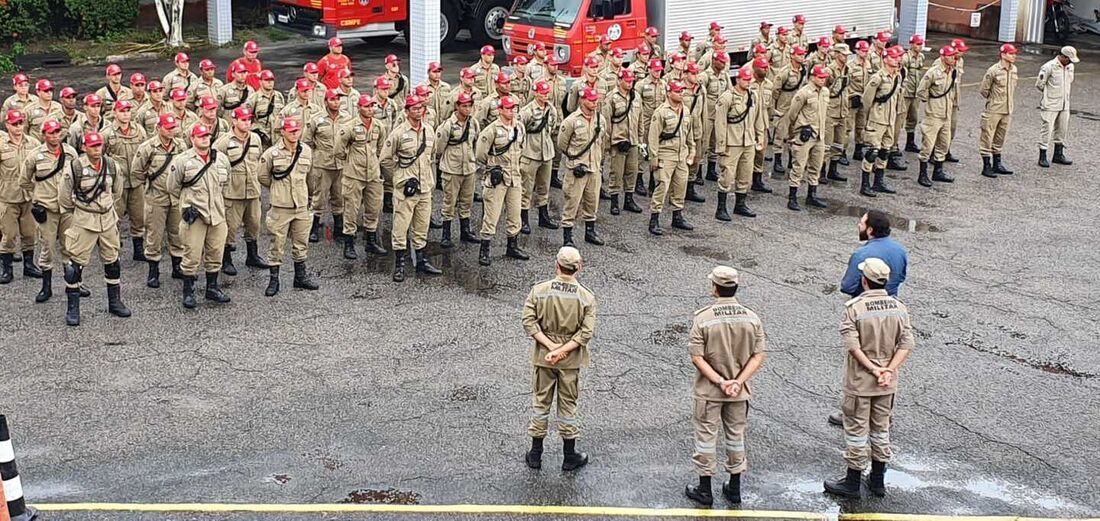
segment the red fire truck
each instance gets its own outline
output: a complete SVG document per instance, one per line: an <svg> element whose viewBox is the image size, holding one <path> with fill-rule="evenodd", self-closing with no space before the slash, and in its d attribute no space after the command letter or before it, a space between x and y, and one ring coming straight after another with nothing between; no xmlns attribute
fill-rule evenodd
<svg viewBox="0 0 1100 521"><path fill-rule="evenodd" d="M542 42L567 66L561 69L573 77L580 74L583 57L597 48L601 36L608 35L616 46L631 54L641 40L646 27L653 26L661 31L660 43L667 49L677 49L680 32L689 31L699 43L706 38L709 22L716 21L724 26L723 35L730 43L726 47L740 64L751 42L758 34L760 20L790 28L793 17L800 14L807 18L805 33L813 43L821 36L829 36L836 25L842 25L848 30L847 39L867 38L879 31L893 31L896 15L894 0L822 0L806 1L730 0L518 0L503 28L503 45L506 55L529 54L533 43Z"/></svg>
<svg viewBox="0 0 1100 521"><path fill-rule="evenodd" d="M386 41L407 30L409 0L272 0L268 24L312 37L323 38L338 36L344 39L353 38ZM502 38L502 27L514 0L441 0L440 34L441 45L445 47L454 41L456 35L463 28L469 29L473 40L479 43L494 43Z"/></svg>

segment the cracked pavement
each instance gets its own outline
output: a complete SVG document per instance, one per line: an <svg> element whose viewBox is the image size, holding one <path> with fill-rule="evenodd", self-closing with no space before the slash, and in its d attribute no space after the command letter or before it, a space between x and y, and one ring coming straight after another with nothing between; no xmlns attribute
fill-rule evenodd
<svg viewBox="0 0 1100 521"><path fill-rule="evenodd" d="M168 280L158 291L144 287L144 266L123 260L123 295L135 315L126 321L107 316L100 265L85 270L94 297L85 300L81 328L63 326L63 296L35 306L36 281L17 280L0 288L2 355L0 410L9 416L28 502L340 502L356 491L387 491L428 504L481 503L688 507L681 487L693 479L689 390L694 373L685 346L692 312L709 301L706 275L717 262L743 271L742 301L761 315L768 334L769 358L756 380L748 433L749 460L744 509L1077 516L1100 512L1099 463L1091 455L1100 450L1100 366L1097 285L1100 199L1087 195L1100 162L1089 147L1100 138L1100 83L1094 69L1100 54L1083 50L1074 91L1069 152L1076 165L1042 170L1034 165L1038 117L1032 78L1050 49L1021 54L1017 109L1004 158L1018 175L991 180L979 177L977 84L996 51L992 43L973 42L965 78L953 185L919 188L913 154L909 173L890 173L899 196L862 199L853 183L821 188L832 209L790 213L779 194L749 198L758 219L714 222L714 186L708 182L706 205L687 204L696 231L649 237L643 215L611 216L603 204L598 222L608 247L581 246L587 264L581 278L601 302L591 367L582 376L582 447L593 462L574 476L560 473L560 440L551 436L542 472L529 471L522 462L530 403L529 343L520 325L520 307L530 285L549 276L560 233L538 229L520 242L534 257L526 263L503 259L503 237L496 241L492 268L478 268L476 244L441 253L433 230L430 251L446 275L390 283L391 257L350 262L330 240L311 247L310 268L322 287L317 293L283 290L276 299L261 296L268 274L248 269L222 280L233 303L186 313L179 304L179 283ZM854 504L823 496L820 481L842 472L842 433L824 420L837 405L844 355L836 328L845 299L836 288L855 241L859 208L873 205L894 215L897 239L911 251L910 278L901 290L917 331L917 348L903 372L892 435L897 456L886 479L890 496ZM301 519L301 515L47 513L49 520ZM263 57L284 82L307 57L321 56L323 43L266 49ZM383 49L348 42L361 81L379 71ZM95 87L100 67L49 70L56 83ZM476 58L476 48L445 55L448 78ZM166 72L166 64L139 60L123 64L129 70ZM216 61L223 68L235 53L219 50Z"/></svg>

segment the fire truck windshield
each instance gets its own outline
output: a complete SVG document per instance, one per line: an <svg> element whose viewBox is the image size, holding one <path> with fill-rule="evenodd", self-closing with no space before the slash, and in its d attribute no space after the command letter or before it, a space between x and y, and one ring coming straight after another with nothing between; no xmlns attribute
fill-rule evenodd
<svg viewBox="0 0 1100 521"><path fill-rule="evenodd" d="M582 0L520 0L511 16L511 21L518 23L536 26L547 27L561 26L568 27L573 25L582 4Z"/></svg>

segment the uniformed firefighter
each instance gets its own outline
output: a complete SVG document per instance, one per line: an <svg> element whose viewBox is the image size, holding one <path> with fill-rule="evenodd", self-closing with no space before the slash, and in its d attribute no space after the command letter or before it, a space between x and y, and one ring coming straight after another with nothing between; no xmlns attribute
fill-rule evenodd
<svg viewBox="0 0 1100 521"><path fill-rule="evenodd" d="M957 52L955 67L958 76L957 81L958 85L963 85L963 77L965 70L965 55L970 51L964 40L960 39L953 39L951 45ZM954 89L954 108L950 119L951 125L950 139L953 141L954 137L957 133L957 126L959 118L959 112L961 105L961 88ZM950 144L946 156L946 161L952 163L956 163L960 160L951 155Z"/></svg>
<svg viewBox="0 0 1100 521"><path fill-rule="evenodd" d="M679 44L679 48L675 51L686 56L693 61L696 61L697 57L695 49L692 43L694 38L689 31L682 31L678 39Z"/></svg>
<svg viewBox="0 0 1100 521"><path fill-rule="evenodd" d="M133 104L130 99L123 99L115 102L114 121L101 134L104 141L104 154L117 162L120 170L119 175L123 184L121 200L116 201L115 207L120 219L126 217L129 221L129 233L133 249L132 261L145 261L144 252L145 218L145 187L131 173L132 162L140 145L147 140L148 136L144 129L136 124L132 124Z"/></svg>
<svg viewBox="0 0 1100 521"><path fill-rule="evenodd" d="M884 478L886 467L892 456L890 429L900 368L910 354L914 344L909 314L905 305L884 290L890 274L890 267L880 258L869 258L859 264L863 293L847 302L841 318L840 333L847 359L843 388L843 425L846 449L843 455L848 468L844 478L824 481L825 492L849 498L860 498L862 473L870 465L871 471L867 484L870 492L877 497L885 496Z"/></svg>
<svg viewBox="0 0 1100 521"><path fill-rule="evenodd" d="M220 106L214 97L204 95L197 101L198 117L190 126L183 127L185 136L190 136L192 128L201 124L206 126L211 132L211 137L214 142L229 131L229 126L225 121L218 117L218 111Z"/></svg>
<svg viewBox="0 0 1100 521"><path fill-rule="evenodd" d="M864 156L865 130L867 126L867 118L870 107L862 104L862 95L869 80L875 72L869 58L870 44L865 40L860 40L855 43L855 54L848 61L850 101L849 126L854 129L853 138L855 144L852 158L856 161L862 161Z"/></svg>
<svg viewBox="0 0 1100 521"><path fill-rule="evenodd" d="M945 45L940 51L940 59L925 73L919 84L917 94L920 101L924 103L924 116L921 121L920 174L917 182L924 186L932 186L932 181L951 182L954 180L943 172L943 164L951 142L950 131L950 121L954 108L955 97L953 91L959 87L957 72L954 67L956 55L955 48ZM935 170L930 180L928 176L928 164L930 160Z"/></svg>
<svg viewBox="0 0 1100 521"><path fill-rule="evenodd" d="M719 98L732 88L733 84L730 79L728 54L720 54L710 65L699 79L707 93L707 103L703 108L703 131L702 142L705 148L705 156L707 160L707 166L706 181L717 181L719 162L717 151L716 134L718 123L716 116ZM696 181L697 185L703 182Z"/></svg>
<svg viewBox="0 0 1100 521"><path fill-rule="evenodd" d="M839 173L838 168L847 148L850 131L849 124L850 100L850 74L847 65L851 53L847 44L836 44L831 49L833 57L827 87L829 94L826 125L823 134L825 144L827 148L820 178L820 184L826 184L830 181L846 182L847 178Z"/></svg>
<svg viewBox="0 0 1100 521"><path fill-rule="evenodd" d="M262 61L257 58L260 51L260 47L254 40L247 40L242 47L242 55L231 62L227 74L227 81L232 80L230 71L235 64L243 64L248 74L247 83L254 91L261 89L259 76L263 69Z"/></svg>
<svg viewBox="0 0 1100 521"><path fill-rule="evenodd" d="M89 94L84 96L83 101L84 111L72 124L69 129L69 144L75 148L79 153L83 153L83 138L84 134L91 132L99 133L106 127L106 123L101 114L103 102L101 97L95 94Z"/></svg>
<svg viewBox="0 0 1100 521"><path fill-rule="evenodd" d="M344 201L343 228L344 244L344 258L356 260L355 240L359 226L359 215L362 208L365 243L365 254L383 255L387 252L379 240L378 229L382 211L383 185L378 156L385 136L383 127L374 120L374 98L368 95L360 95L357 104L357 117L342 126L337 149L344 157L342 176L342 190Z"/></svg>
<svg viewBox="0 0 1100 521"><path fill-rule="evenodd" d="M553 87L545 79L536 81L532 100L520 110L519 119L524 126L526 136L520 161L520 167L523 178L523 192L521 206L521 230L530 233L529 214L533 201L538 210L538 226L547 229L558 229L559 225L549 214L549 191L554 163L557 156L555 138L562 121L560 105L554 105L551 98Z"/></svg>
<svg viewBox="0 0 1100 521"><path fill-rule="evenodd" d="M104 266L104 276L107 287L109 313L119 317L129 317L132 313L121 300L120 289L119 236L117 226L118 218L113 204L120 196L123 183L117 163L103 154L103 139L97 132L87 132L82 139L83 155L73 159L63 171L59 195L59 202L62 213L71 213L71 225L66 234L66 243L70 253L70 260L65 269L66 293L67 299L66 324L72 326L80 325L80 301L83 270L90 262L93 249L98 247L100 259Z"/></svg>
<svg viewBox="0 0 1100 521"><path fill-rule="evenodd" d="M446 121L455 111L458 97L465 94L475 103L483 97L485 94L475 88L474 81L476 74L470 67L465 67L460 70L459 77L460 81L459 84L450 90L444 101L442 110L436 115L440 122ZM474 109L471 105L471 114Z"/></svg>
<svg viewBox="0 0 1100 521"><path fill-rule="evenodd" d="M301 141L310 147L313 153L311 169L308 180L313 218L308 241L314 243L319 242L324 235L324 226L322 222L326 202L328 202L333 222L333 234L337 241L342 240L344 221L343 215L344 205L342 190L341 172L342 166L336 146L340 129L353 120L351 115L340 110L341 102L339 94L335 88L326 92L324 110L315 114L307 120Z"/></svg>
<svg viewBox="0 0 1100 521"><path fill-rule="evenodd" d="M818 41L816 51L811 54L807 59L806 65L811 69L815 65L820 64L827 67L830 59L829 50L832 45L832 41L825 37L821 37Z"/></svg>
<svg viewBox="0 0 1100 521"><path fill-rule="evenodd" d="M430 62L428 66L428 80L426 84L431 91L431 96L429 106L436 114L437 119L440 123L450 115L445 108L453 88L450 83L442 80L444 69L442 65L438 62Z"/></svg>
<svg viewBox="0 0 1100 521"><path fill-rule="evenodd" d="M22 178L20 184L23 190L30 193L31 203L30 213L37 224L38 242L41 246L36 266L42 274L42 288L34 300L38 303L46 302L52 296L52 276L55 260L60 260L63 266L69 261L66 233L71 223L72 213L62 213L59 203L60 174L77 156L76 150L62 142L62 126L56 119L50 118L43 122L40 129L45 143L33 149L24 162ZM27 252L24 256L24 263L28 257Z"/></svg>
<svg viewBox="0 0 1100 521"><path fill-rule="evenodd" d="M861 104L867 108L867 119L864 131L864 144L860 194L869 197L875 197L877 193L896 193L884 183L885 172L890 146L897 140L893 134L896 120L902 80L899 72L900 60L905 51L900 46L894 46L887 50L883 68L872 75L865 86L861 98ZM873 185L871 179L872 173L874 178Z"/></svg>
<svg viewBox="0 0 1100 521"><path fill-rule="evenodd" d="M787 165L790 166L790 151L788 147L789 136L787 134L791 115L789 111L790 103L796 93L807 83L810 67L805 65L807 50L800 46L794 46L791 51L790 63L788 67L777 72L772 78L774 89L772 95L774 108L771 112L771 116L775 118L774 125L775 129L774 140L773 167L773 176L778 177L785 175L786 171L783 158L787 156ZM768 116L766 109L764 116Z"/></svg>
<svg viewBox="0 0 1100 521"><path fill-rule="evenodd" d="M37 235L30 194L23 186L25 165L41 142L27 135L25 115L21 109L9 109L5 116L6 133L0 132L0 236L0 284L9 284L13 278L13 264L15 255L18 251L17 240L22 243L23 278L42 278L42 273L33 260Z"/></svg>
<svg viewBox="0 0 1100 521"><path fill-rule="evenodd" d="M670 82L674 80L683 81L684 72L688 63L687 58L683 55L677 53L673 53L669 55L666 66L667 67L667 71L663 78L666 82Z"/></svg>
<svg viewBox="0 0 1100 521"><path fill-rule="evenodd" d="M127 87L121 84L122 74L122 70L120 66L116 64L110 64L106 67L105 76L106 81L104 86L97 90L96 94L104 101L102 117L109 122L113 121L113 109L118 101L129 99L133 97L131 90Z"/></svg>
<svg viewBox="0 0 1100 521"><path fill-rule="evenodd" d="M296 81L296 85L293 90L294 94L294 99L288 101L279 113L277 120L283 120L287 118L292 118L297 120L300 124L300 128L304 128L307 122L311 120L314 115L323 111L323 102L314 104L313 99L313 86L307 79L301 78Z"/></svg>
<svg viewBox="0 0 1100 521"><path fill-rule="evenodd" d="M134 110L131 120L133 124L140 126L145 130L147 136L152 136L155 132L160 115L169 111L169 105L164 98L165 91L161 82L154 80L148 84L148 95L146 101Z"/></svg>
<svg viewBox="0 0 1100 521"><path fill-rule="evenodd" d="M311 220L307 177L312 167L312 149L300 141L302 126L298 119L289 117L282 120L280 138L261 155L258 177L260 184L269 190L270 207L265 220L265 227L271 239L267 259L269 267L270 279L264 294L269 297L276 295L280 288L280 272L287 240L291 240L291 254L294 265L293 287L308 290L316 290L320 287L309 277L306 264L309 246L308 239Z"/></svg>
<svg viewBox="0 0 1100 521"><path fill-rule="evenodd" d="M46 119L59 117L62 109L61 104L53 100L54 85L49 79L41 79L36 82L36 96L34 100L22 108L26 121L26 133L38 141L42 142L42 124Z"/></svg>
<svg viewBox="0 0 1100 521"><path fill-rule="evenodd" d="M280 136L281 112L286 103L284 94L274 89L275 79L273 72L266 69L259 72L259 89L252 93L246 104L253 116L252 130L260 136L262 145L265 150L275 142Z"/></svg>
<svg viewBox="0 0 1100 521"><path fill-rule="evenodd" d="M216 66L210 59L205 59L200 62L200 76L198 80L192 83L188 93L188 99L187 108L197 113L201 112L201 106L200 102L203 97L209 97L216 100L219 92L224 84L220 79L216 78Z"/></svg>
<svg viewBox="0 0 1100 521"><path fill-rule="evenodd" d="M579 212L585 223L585 242L599 246L605 244L595 228L598 209L603 154L609 140L609 123L598 112L599 93L593 88L587 87L580 92L579 110L573 113L562 122L557 138L557 145L565 156L563 189L564 195L561 223L563 234L563 246L573 246L573 227Z"/></svg>
<svg viewBox="0 0 1100 521"><path fill-rule="evenodd" d="M761 107L767 107L769 113L765 115L765 120L769 125L769 130L772 121L777 119L774 109L773 97L775 92L775 84L769 78L770 63L763 57L758 57L752 61L753 81L751 87L756 93L758 98L761 102ZM753 167L753 180L752 191L764 193L772 193L771 189L765 185L763 178L765 156L767 149L756 151Z"/></svg>
<svg viewBox="0 0 1100 521"><path fill-rule="evenodd" d="M480 60L469 67L475 72L474 87L483 92L491 92L493 82L500 72L500 67L493 63L496 52L495 48L491 45L485 45L480 50Z"/></svg>
<svg viewBox="0 0 1100 521"><path fill-rule="evenodd" d="M792 153L792 162L789 170L788 209L796 211L801 210L797 200L798 190L804 178L808 182L808 187L805 203L812 207L824 208L828 205L815 196L826 146L824 133L828 119L829 89L825 86L830 76L830 70L825 66L818 64L811 69L809 83L797 92L792 100L790 108L791 116L788 131Z"/></svg>
<svg viewBox="0 0 1100 521"><path fill-rule="evenodd" d="M776 29L776 34L775 39L769 48L766 56L770 65L770 71L775 74L788 67L790 63L792 48L789 37L789 29L781 26Z"/></svg>
<svg viewBox="0 0 1100 521"><path fill-rule="evenodd" d="M533 81L544 79L547 73L547 63L549 60L549 55L547 47L544 42L536 42L529 45L527 49L531 61L528 69L529 75Z"/></svg>
<svg viewBox="0 0 1100 521"><path fill-rule="evenodd" d="M580 251L567 245L558 251L555 261L556 278L534 285L524 304L522 320L525 333L535 340L531 360L533 368L532 402L533 410L527 433L533 443L525 456L527 467L534 469L541 469L544 440L548 432L552 405L557 399L557 430L564 442L562 470L573 471L588 464L588 454L576 451L576 441L580 434L577 410L580 390L580 369L590 365L588 349L596 324L597 301L593 293L578 282L577 275L583 267Z"/></svg>
<svg viewBox="0 0 1100 521"><path fill-rule="evenodd" d="M761 21L760 24L758 34L751 42L749 47L752 49L758 45L762 45L766 48L770 48L773 42L773 39L771 35L771 29L773 24L766 21Z"/></svg>
<svg viewBox="0 0 1100 521"><path fill-rule="evenodd" d="M388 92L388 96L396 103L400 103L411 93L413 87L408 77L400 72L400 59L394 54L389 54L384 58L385 67L385 71L383 75L393 86Z"/></svg>
<svg viewBox="0 0 1100 521"><path fill-rule="evenodd" d="M727 46L728 40L719 34L711 43L710 47L708 49L696 62L701 68L706 69L711 67L711 63L720 55L724 54L728 55Z"/></svg>
<svg viewBox="0 0 1100 521"><path fill-rule="evenodd" d="M690 333L689 354L696 371L692 392L693 406L694 449L692 459L699 480L697 485L688 485L684 491L688 498L705 505L713 504L712 479L717 469L717 448L719 439L723 440L726 454L724 467L731 477L722 487L722 493L731 504L741 504L741 476L747 469L745 441L749 401L752 397L750 381L766 359L766 338L761 319L751 309L739 303L735 296L739 288L739 274L733 267L717 266L710 272L711 294L715 299L713 303L695 312Z"/></svg>
<svg viewBox="0 0 1100 521"><path fill-rule="evenodd" d="M223 192L225 205L226 241L222 262L222 272L230 276L238 274L232 256L239 231L243 228L246 247L246 266L259 269L270 268L259 256L257 242L260 234L262 214L261 191L258 176L260 158L265 148L261 137L253 128L253 112L246 106L240 106L232 111L232 129L213 144L213 149L229 162L229 177Z"/></svg>
<svg viewBox="0 0 1100 521"><path fill-rule="evenodd" d="M512 59L513 71L511 77L510 95L516 100L520 107L524 106L530 99L531 93L533 86L533 82L528 73L528 65L529 59L524 55L517 55Z"/></svg>
<svg viewBox="0 0 1100 521"><path fill-rule="evenodd" d="M809 39L805 32L806 16L797 13L792 19L792 28L790 36L790 42L793 46L797 45L807 49L809 48Z"/></svg>
<svg viewBox="0 0 1100 521"><path fill-rule="evenodd" d="M131 93L131 98L132 106L136 116L137 109L143 105L148 100L148 96L146 88L147 84L146 77L141 73L132 73L129 79L129 86ZM141 122L137 120L132 120L134 124L141 125Z"/></svg>
<svg viewBox="0 0 1100 521"><path fill-rule="evenodd" d="M635 185L639 170L639 149L642 144L639 133L641 129L640 122L642 110L642 101L637 98L633 85L635 80L634 73L627 69L621 69L619 73L619 82L602 107L603 118L609 126L610 141L609 182L609 192L611 199L610 214L620 215L620 195L623 202L623 209L635 213L641 213L642 209L636 204L633 198Z"/></svg>
<svg viewBox="0 0 1100 521"><path fill-rule="evenodd" d="M219 111L220 116L229 126L233 125L233 115L235 110L245 105L252 94L254 90L247 84L248 71L244 64L230 65L230 71L233 77L233 81L222 86L218 93L217 100L220 106Z"/></svg>
<svg viewBox="0 0 1100 521"><path fill-rule="evenodd" d="M195 309L194 286L200 267L205 273L205 299L217 303L228 303L231 299L219 289L218 281L227 235L226 212L223 191L229 180L230 170L230 160L210 147L212 129L203 122L191 128L190 137L192 147L174 158L166 174L168 192L178 203L181 215L180 232L185 248L181 268L183 275L182 306L187 309Z"/></svg>
<svg viewBox="0 0 1100 521"><path fill-rule="evenodd" d="M299 78L299 81L304 80L303 84L296 81L286 95L288 102L299 98L300 91L306 91L311 105L316 106L318 111L323 106L325 93L328 89L323 82L319 81L319 68L315 62L307 62L303 67L303 77Z"/></svg>
<svg viewBox="0 0 1100 521"><path fill-rule="evenodd" d="M994 178L998 175L1012 175L1012 171L1003 166L1001 153L1009 127L1015 103L1015 92L1018 81L1018 70L1015 64L1019 52L1013 44L1003 44L999 50L1000 60L988 69L983 77L979 93L987 100L981 118L981 131L979 145L979 151L983 161L982 175Z"/></svg>
<svg viewBox="0 0 1100 521"><path fill-rule="evenodd" d="M511 84L511 76L505 72L500 72L494 80L492 92L478 100L475 101L474 117L483 129L498 118L499 108L499 100L504 96L510 94Z"/></svg>
<svg viewBox="0 0 1100 521"><path fill-rule="evenodd" d="M171 107L168 112L174 116L181 129L188 129L198 121L198 115L190 110L186 109L187 95L180 87L170 92Z"/></svg>
<svg viewBox="0 0 1100 521"><path fill-rule="evenodd" d="M656 27L650 26L645 29L642 36L644 43L647 44L651 51L650 59L657 59L663 62L666 58L665 52L662 48L659 42L660 31Z"/></svg>
<svg viewBox="0 0 1100 521"><path fill-rule="evenodd" d="M662 77L664 66L660 60L651 60L642 71L634 70L636 81L634 88L636 95L640 100L642 108L639 123L639 138L646 148L640 156L640 158L648 157L647 162L652 163L653 155L657 150L648 148L648 135L654 113L667 100L667 84ZM636 184L635 193L642 196L650 194L655 186L655 171L651 168L649 178L648 189L640 177Z"/></svg>
<svg viewBox="0 0 1100 521"><path fill-rule="evenodd" d="M161 114L154 135L139 146L131 163L130 172L136 182L144 187L145 227L144 256L148 264L147 287L159 288L159 265L166 239L168 244L173 279L183 279L180 269L184 248L180 233L180 209L177 201L168 191L166 173L174 158L187 149L184 139L178 137L180 122L172 113Z"/></svg>
<svg viewBox="0 0 1100 521"><path fill-rule="evenodd" d="M716 149L721 166L718 182L718 200L715 218L721 221L731 221L727 206L728 193L732 190L735 195L734 214L755 218L756 214L746 204L747 194L751 183L755 154L766 147L767 135L765 120L766 107L762 106L757 93L751 90L752 70L746 67L738 70L738 76L733 88L725 91L718 99L715 112Z"/></svg>
<svg viewBox="0 0 1100 521"><path fill-rule="evenodd" d="M177 88L181 88L185 93L190 90L192 83L198 82L198 76L190 71L189 66L190 65L189 56L185 53L181 52L176 54L173 61L175 68L163 77L162 82L165 89L170 92Z"/></svg>
<svg viewBox="0 0 1100 521"><path fill-rule="evenodd" d="M400 103L391 99L388 94L393 88L392 83L383 76L378 76L374 82L373 97L375 101L373 119L383 131L384 140L396 126L399 114L402 110ZM387 163L380 161L380 169L383 179L383 213L393 213L393 171Z"/></svg>
<svg viewBox="0 0 1100 521"><path fill-rule="evenodd" d="M672 227L692 231L693 225L684 218L682 213L690 169L695 158L695 127L688 109L683 104L685 85L675 81L668 84L666 101L654 112L648 129L647 140L650 157L650 170L655 173L655 185L651 196L649 232L655 235L664 234L659 221L666 199L673 211Z"/></svg>
<svg viewBox="0 0 1100 521"><path fill-rule="evenodd" d="M499 118L480 131L475 147L475 156L478 163L486 172L483 181L483 218L480 231L480 249L478 261L481 266L491 266L491 240L495 236L497 224L503 211L506 217L507 248L506 257L527 261L530 257L517 245L521 229L521 209L523 190L523 178L520 164L526 135L523 125L516 116L518 102L508 94L500 99Z"/></svg>
<svg viewBox="0 0 1100 521"><path fill-rule="evenodd" d="M846 43L847 33L848 35L849 30L842 25L838 23L834 28L831 34L831 38L830 43L834 45L842 43Z"/></svg>
<svg viewBox="0 0 1100 521"><path fill-rule="evenodd" d="M721 32L724 28L717 22L711 22L708 27L708 36L704 41L696 46L691 57L694 61L698 62L713 46L714 40L721 36Z"/></svg>
<svg viewBox="0 0 1100 521"><path fill-rule="evenodd" d="M648 45L643 42L636 47L634 55L634 60L627 66L632 70L639 82L650 75L649 66L651 58L651 51Z"/></svg>
<svg viewBox="0 0 1100 521"><path fill-rule="evenodd" d="M442 224L442 239L440 244L442 248L453 248L452 233L452 224L457 214L460 225L460 242L476 243L478 240L471 230L470 220L477 178L477 166L474 154L474 146L480 131L480 124L472 116L474 96L467 92L460 92L456 100L454 112L437 128L435 153L444 186L444 200L441 208Z"/></svg>
<svg viewBox="0 0 1100 521"><path fill-rule="evenodd" d="M83 117L83 113L77 110L77 90L71 87L63 87L59 94L59 102L61 105L61 111L57 116L58 121L62 124L62 140L65 141L67 137L67 131L78 118ZM75 149L76 147L70 143L66 143Z"/></svg>
<svg viewBox="0 0 1100 521"><path fill-rule="evenodd" d="M880 31L876 33L872 40L873 48L870 54L873 66L876 70L881 69L884 65L884 59L886 55L887 44L890 42L890 33Z"/></svg>
<svg viewBox="0 0 1100 521"><path fill-rule="evenodd" d="M924 39L920 34L914 34L909 41L909 47L901 62L900 71L904 78L902 86L902 96L899 100L899 114L895 126L895 134L900 139L903 128L905 132L906 142L904 150L908 152L919 153L920 149L915 137L915 132L919 119L920 101L917 97L917 88L922 77L925 63L925 57L923 53Z"/></svg>
<svg viewBox="0 0 1100 521"><path fill-rule="evenodd" d="M404 282L407 249L411 241L416 271L427 275L439 275L443 272L430 263L424 250L426 246L432 207L431 201L435 180L432 164L435 142L435 131L423 121L426 110L426 102L413 94L405 99L406 121L394 128L384 142L379 159L384 168L393 170L393 200L394 212L391 241L395 257L393 282Z"/></svg>
<svg viewBox="0 0 1100 521"><path fill-rule="evenodd" d="M1069 129L1070 97L1074 74L1075 64L1079 62L1076 49L1071 46L1065 46L1060 51L1059 55L1046 63L1041 67L1035 84L1041 95L1039 106L1041 122L1039 140L1039 167L1050 167L1050 162L1063 165L1073 164L1065 155L1065 141ZM1053 155L1048 163L1047 152L1052 141L1054 145Z"/></svg>
<svg viewBox="0 0 1100 521"><path fill-rule="evenodd" d="M566 114L573 114L578 108L581 92L586 88L590 88L600 93L599 59L591 56L584 59L581 77L572 83L569 90L566 103Z"/></svg>
<svg viewBox="0 0 1100 521"><path fill-rule="evenodd" d="M619 82L619 74L623 69L622 65L624 54L620 47L615 47L607 58L609 65L602 68L600 79L600 93L601 97L606 97L616 90Z"/></svg>
<svg viewBox="0 0 1100 521"><path fill-rule="evenodd" d="M17 73L12 78L12 82L14 93L7 97L0 108L3 114L7 114L11 109L17 109L22 111L25 107L33 102L33 98L29 95L30 87L30 79L25 73Z"/></svg>

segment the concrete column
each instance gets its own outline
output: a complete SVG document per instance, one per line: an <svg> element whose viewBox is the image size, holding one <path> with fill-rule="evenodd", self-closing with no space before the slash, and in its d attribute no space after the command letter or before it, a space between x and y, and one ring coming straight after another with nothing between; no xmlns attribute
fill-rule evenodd
<svg viewBox="0 0 1100 521"><path fill-rule="evenodd" d="M231 0L208 0L207 4L208 26L208 39L211 44L220 46L229 43L232 39L232 25Z"/></svg>
<svg viewBox="0 0 1100 521"><path fill-rule="evenodd" d="M897 43L904 46L908 45L909 39L916 33L927 37L927 26L928 0L901 0L899 13L899 24L897 34Z"/></svg>
<svg viewBox="0 0 1100 521"><path fill-rule="evenodd" d="M1019 0L1017 22L1015 28L1015 40L1020 43L1042 43L1044 36L1045 25L1044 27L1046 2L1045 0Z"/></svg>
<svg viewBox="0 0 1100 521"><path fill-rule="evenodd" d="M1000 19L998 33L998 40L1004 42L1011 42L1016 41L1016 31L1021 0L1001 0Z"/></svg>
<svg viewBox="0 0 1100 521"><path fill-rule="evenodd" d="M416 0L409 3L410 12L409 19L409 43L410 47L409 76L413 85L427 81L427 67L430 62L440 60L440 32L441 0Z"/></svg>

